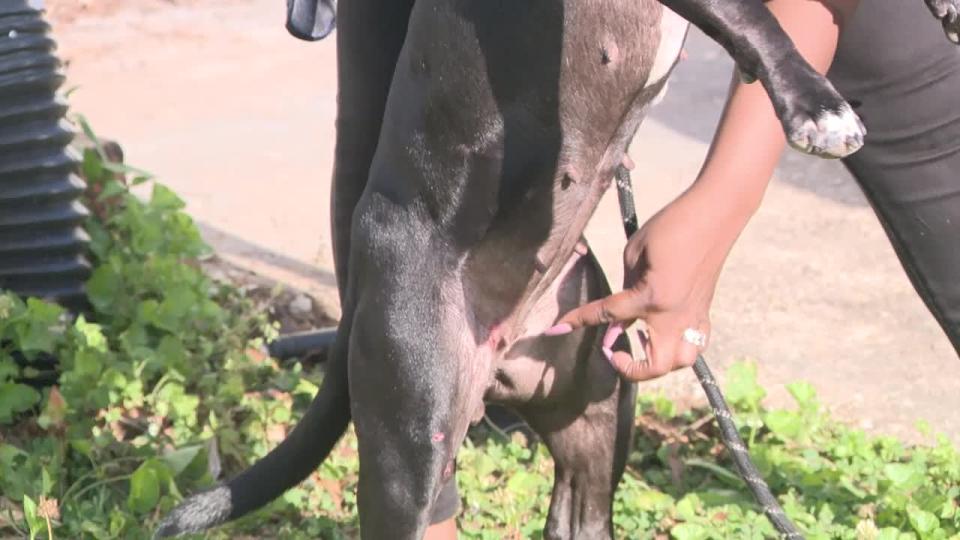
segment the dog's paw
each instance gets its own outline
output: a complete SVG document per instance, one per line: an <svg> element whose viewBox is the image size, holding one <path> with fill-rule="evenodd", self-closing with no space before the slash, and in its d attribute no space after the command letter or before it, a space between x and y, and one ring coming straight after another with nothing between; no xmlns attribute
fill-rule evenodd
<svg viewBox="0 0 960 540"><path fill-rule="evenodd" d="M956 44L960 44L960 0L926 0L927 5L935 17L941 21L945 34L950 41Z"/></svg>
<svg viewBox="0 0 960 540"><path fill-rule="evenodd" d="M866 130L859 117L847 103L843 102L838 108L824 109L814 115L798 114L790 118L786 128L788 140L791 146L800 151L810 154L828 158L842 158L854 153L863 146Z"/></svg>

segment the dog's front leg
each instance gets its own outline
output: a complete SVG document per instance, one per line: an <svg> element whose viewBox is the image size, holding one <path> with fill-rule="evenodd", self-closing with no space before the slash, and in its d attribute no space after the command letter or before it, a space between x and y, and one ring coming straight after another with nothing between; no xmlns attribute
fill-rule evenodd
<svg viewBox="0 0 960 540"><path fill-rule="evenodd" d="M732 56L745 80L759 79L768 93L791 146L806 153L835 158L844 157L858 150L863 144L865 130L857 115L826 78L817 73L803 58L775 18L760 0L660 0L662 4L693 23L724 47Z"/></svg>
<svg viewBox="0 0 960 540"><path fill-rule="evenodd" d="M360 282L350 350L349 382L352 412L359 442L360 470L358 502L363 540L420 540L428 527L433 506L444 482L453 476L456 452L468 429L470 393L476 394L476 403L481 403L484 381L469 367L478 365L470 359L471 341L462 320L457 322L461 309L450 309L439 291L446 271L432 254L437 252L397 232L407 226L394 224L389 231L380 230L380 236L390 235L400 246L408 246L406 254L363 239L362 224L354 229L353 255L357 255L361 246L375 246L371 260L355 256L350 261ZM356 211L362 217L368 214L363 200Z"/></svg>
<svg viewBox="0 0 960 540"><path fill-rule="evenodd" d="M332 238L336 276L341 302L345 302L348 273L348 255L350 251L351 222L354 210L366 186L372 161L379 137L391 81L407 31L407 24L414 0L393 0L387 3L376 0L340 0L337 17L337 55L338 83L336 146L331 198Z"/></svg>

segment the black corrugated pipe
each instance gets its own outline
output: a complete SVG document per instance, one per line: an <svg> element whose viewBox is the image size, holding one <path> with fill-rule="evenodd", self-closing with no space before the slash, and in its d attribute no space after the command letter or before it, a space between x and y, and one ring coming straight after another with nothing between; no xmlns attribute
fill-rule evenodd
<svg viewBox="0 0 960 540"><path fill-rule="evenodd" d="M331 347L336 338L337 327L331 327L318 330L281 335L275 340L267 345L268 352L275 358L283 359L302 356L323 351Z"/></svg>
<svg viewBox="0 0 960 540"><path fill-rule="evenodd" d="M64 80L60 62L55 55L56 44L49 34L50 26L44 21L39 0L0 0L0 289L11 290L23 296L34 296L52 300L74 309L81 307L84 301L83 285L90 272L90 265L84 255L88 239L81 226L88 213L79 200L85 185L76 173L79 157L69 146L74 132L64 118L68 105L56 94Z"/></svg>

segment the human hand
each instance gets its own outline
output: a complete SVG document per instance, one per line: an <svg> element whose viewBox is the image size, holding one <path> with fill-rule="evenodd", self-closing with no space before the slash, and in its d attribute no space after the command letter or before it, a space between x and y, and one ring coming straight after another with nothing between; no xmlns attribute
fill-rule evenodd
<svg viewBox="0 0 960 540"><path fill-rule="evenodd" d="M724 218L711 209L710 201L689 192L657 213L629 240L624 252L624 291L576 308L562 316L556 325L547 331L546 335L561 335L585 326L609 324L603 340L604 353L618 372L631 381L647 380L661 376L673 370L693 365L700 351L706 348L710 329L709 311L718 277L727 254L742 227L740 220ZM646 331L639 333L645 354L643 359L635 359L625 352L610 350L616 338L637 319L645 321Z"/></svg>

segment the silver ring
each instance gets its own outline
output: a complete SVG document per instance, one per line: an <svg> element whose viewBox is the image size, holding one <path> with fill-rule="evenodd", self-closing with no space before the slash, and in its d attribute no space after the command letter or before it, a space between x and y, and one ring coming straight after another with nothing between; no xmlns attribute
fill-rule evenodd
<svg viewBox="0 0 960 540"><path fill-rule="evenodd" d="M707 338L706 334L694 328L688 328L683 331L682 339L687 342L701 348L705 347Z"/></svg>

